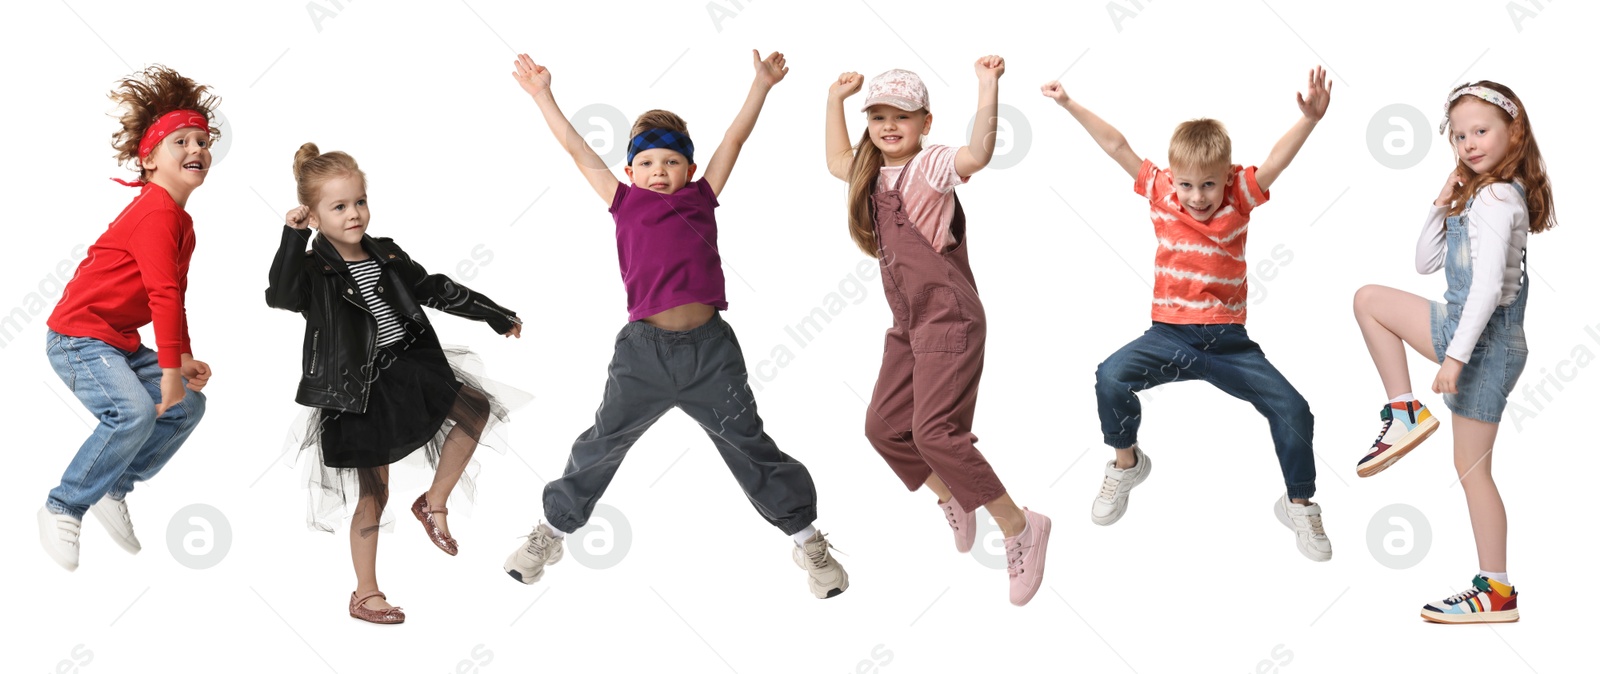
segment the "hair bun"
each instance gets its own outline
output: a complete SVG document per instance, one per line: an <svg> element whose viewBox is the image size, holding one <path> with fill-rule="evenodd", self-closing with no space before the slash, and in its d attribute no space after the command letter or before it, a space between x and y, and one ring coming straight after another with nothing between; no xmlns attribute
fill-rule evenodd
<svg viewBox="0 0 1600 674"><path fill-rule="evenodd" d="M305 143L296 151L293 166L293 173L297 182L302 179L302 166L308 161L317 157L321 154L316 144L308 142Z"/></svg>

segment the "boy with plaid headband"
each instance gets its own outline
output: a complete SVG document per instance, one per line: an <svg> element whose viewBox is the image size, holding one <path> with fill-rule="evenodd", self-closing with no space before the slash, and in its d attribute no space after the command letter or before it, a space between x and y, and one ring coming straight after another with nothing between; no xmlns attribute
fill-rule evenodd
<svg viewBox="0 0 1600 674"><path fill-rule="evenodd" d="M563 558L563 537L584 526L629 449L657 419L674 407L682 409L705 429L757 512L795 540L791 558L809 574L810 591L818 598L834 597L848 588L848 575L830 553L827 538L815 529L816 491L806 466L782 452L764 430L747 382L747 370L734 331L718 314L727 308L713 209L743 145L752 130L769 90L787 74L783 55L775 52L763 60L752 50L755 79L742 108L699 180L695 180L694 145L681 118L663 110L648 111L635 122L628 148L627 182L619 181L559 109L552 96L550 72L523 53L515 64L518 84L535 100L548 126L615 218L621 274L628 294L629 322L617 337L604 398L591 427L575 441L562 477L547 484L543 494L544 519L503 565L508 575L528 585L541 579L544 567Z"/></svg>

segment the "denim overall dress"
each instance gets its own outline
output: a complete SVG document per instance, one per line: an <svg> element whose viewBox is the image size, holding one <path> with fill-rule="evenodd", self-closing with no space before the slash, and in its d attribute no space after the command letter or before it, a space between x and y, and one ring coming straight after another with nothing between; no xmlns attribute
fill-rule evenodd
<svg viewBox="0 0 1600 674"><path fill-rule="evenodd" d="M1490 317L1457 381L1458 394L1444 394L1444 401L1453 414L1491 423L1499 423L1503 411L1528 358L1528 353L1523 324L1529 286L1526 245L1521 254L1522 274L1518 294L1510 305L1497 307ZM1432 302L1430 324L1434 349L1440 363L1444 361L1447 348L1458 326L1473 274L1468 222L1473 200L1469 200L1462 214L1446 218L1446 252L1444 268L1448 284L1444 303ZM1500 245L1498 241L1483 240L1480 245ZM1520 194L1524 192L1521 186L1513 184Z"/></svg>

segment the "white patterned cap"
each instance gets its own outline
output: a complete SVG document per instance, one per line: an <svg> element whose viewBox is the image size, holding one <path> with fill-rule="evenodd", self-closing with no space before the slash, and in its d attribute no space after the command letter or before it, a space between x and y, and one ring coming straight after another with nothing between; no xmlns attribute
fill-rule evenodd
<svg viewBox="0 0 1600 674"><path fill-rule="evenodd" d="M929 108L928 91L921 78L909 70L893 69L880 74L871 80L868 86L868 96L860 111L864 112L874 105L885 104L905 111L915 111Z"/></svg>

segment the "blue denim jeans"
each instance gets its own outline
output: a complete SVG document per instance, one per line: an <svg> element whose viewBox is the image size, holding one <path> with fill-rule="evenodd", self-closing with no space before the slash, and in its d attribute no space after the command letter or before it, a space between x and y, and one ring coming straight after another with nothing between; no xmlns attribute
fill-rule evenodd
<svg viewBox="0 0 1600 674"><path fill-rule="evenodd" d="M46 350L53 369L84 406L99 420L99 424L78 450L63 475L60 484L48 493L47 508L52 512L82 518L89 507L107 495L120 500L133 490L135 483L148 480L160 471L197 425L205 412L205 397L199 392L187 391L183 401L156 417L162 371L155 352L143 346L129 353L92 338L65 336L47 329Z"/></svg>
<svg viewBox="0 0 1600 674"><path fill-rule="evenodd" d="M1225 324L1181 325L1157 322L1141 336L1115 352L1098 366L1096 389L1099 415L1105 442L1114 448L1128 448L1136 443L1142 408L1136 392L1166 383L1195 380L1208 382L1230 395L1252 404L1267 420L1289 498L1309 498L1314 494L1316 473L1312 446L1313 416L1307 402L1265 356L1260 347L1250 339L1243 325ZM1216 423L1195 432L1234 433L1238 425L1228 422L1219 410Z"/></svg>

